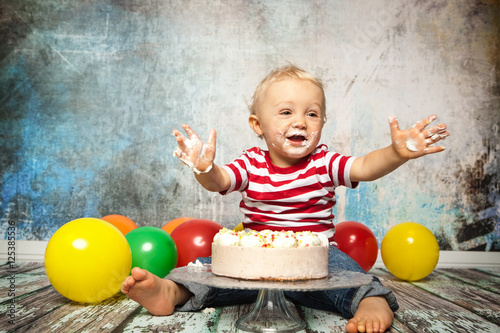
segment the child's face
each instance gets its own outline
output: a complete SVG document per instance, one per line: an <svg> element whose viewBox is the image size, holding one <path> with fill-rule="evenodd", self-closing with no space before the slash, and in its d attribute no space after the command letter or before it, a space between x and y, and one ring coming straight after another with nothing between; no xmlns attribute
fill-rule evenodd
<svg viewBox="0 0 500 333"><path fill-rule="evenodd" d="M290 78L273 83L267 90L259 103L255 114L250 117L249 121L251 126L257 134L263 136L267 144L272 162L278 167L287 167L296 164L304 157L310 154L318 145L324 123L322 111L324 103L324 97L321 88L307 80Z"/></svg>

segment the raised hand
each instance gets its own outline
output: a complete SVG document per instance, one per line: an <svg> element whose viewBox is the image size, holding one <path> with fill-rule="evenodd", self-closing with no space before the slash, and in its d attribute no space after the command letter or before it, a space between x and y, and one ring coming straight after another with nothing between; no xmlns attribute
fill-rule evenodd
<svg viewBox="0 0 500 333"><path fill-rule="evenodd" d="M212 168L216 150L216 131L212 129L209 135L208 142L204 143L194 131L187 125L183 124L182 126L189 137L186 137L176 129L171 133L175 136L178 143L178 147L174 152L174 156L178 157L181 161L192 169L197 174L209 172Z"/></svg>
<svg viewBox="0 0 500 333"><path fill-rule="evenodd" d="M393 147L400 157L407 159L414 159L429 154L440 152L444 150L444 146L438 146L432 145L444 139L450 135L445 124L440 124L435 126L427 127L430 123L437 119L437 115L432 115L418 122L412 128L405 130L400 130L398 122L393 116L389 117L389 122L391 131L392 143Z"/></svg>

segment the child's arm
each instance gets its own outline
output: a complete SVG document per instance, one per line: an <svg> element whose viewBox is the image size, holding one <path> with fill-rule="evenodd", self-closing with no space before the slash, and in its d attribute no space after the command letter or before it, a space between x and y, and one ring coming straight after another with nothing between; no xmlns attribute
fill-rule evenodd
<svg viewBox="0 0 500 333"><path fill-rule="evenodd" d="M213 163L215 158L216 146L216 131L212 129L209 135L208 143L204 143L194 131L187 125L183 123L183 127L189 138L187 138L177 130L172 131L178 143L178 148L174 153L180 160L191 168L195 172L195 176L199 183L207 190L217 192L228 190L230 186L230 178L226 171Z"/></svg>
<svg viewBox="0 0 500 333"><path fill-rule="evenodd" d="M445 124L425 128L438 117L432 115L423 120L416 123L412 128L405 130L400 130L397 120L391 116L389 120L392 142L390 146L372 152L364 156L355 159L351 168L350 177L352 182L365 181L371 181L382 177L393 171L410 159L414 159L425 155L444 151L444 146L430 146L449 135Z"/></svg>

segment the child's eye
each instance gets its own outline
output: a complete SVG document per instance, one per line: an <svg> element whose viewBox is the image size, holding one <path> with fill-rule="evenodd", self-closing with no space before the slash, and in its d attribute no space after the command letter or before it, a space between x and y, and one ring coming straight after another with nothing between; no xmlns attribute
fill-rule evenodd
<svg viewBox="0 0 500 333"><path fill-rule="evenodd" d="M310 117L319 117L319 114L316 112L309 112L307 115Z"/></svg>
<svg viewBox="0 0 500 333"><path fill-rule="evenodd" d="M283 115L289 115L293 113L289 110L287 109L283 110L279 113Z"/></svg>

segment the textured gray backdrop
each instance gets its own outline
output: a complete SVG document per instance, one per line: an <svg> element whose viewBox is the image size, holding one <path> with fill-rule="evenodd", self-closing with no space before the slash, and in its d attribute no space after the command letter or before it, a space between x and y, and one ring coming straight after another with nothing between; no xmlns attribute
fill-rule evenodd
<svg viewBox="0 0 500 333"><path fill-rule="evenodd" d="M387 116L395 114L404 128L435 112L453 134L445 142L446 152L411 162L387 177L354 190L340 190L336 210L337 221L354 220L368 224L380 241L389 227L406 220L424 224L435 233L443 250L500 250L499 159L499 1L491 0L264 1L68 0L4 0L0 2L0 233L5 238L9 220L17 223L18 239L47 240L63 223L84 216L100 217L112 213L127 215L139 224L161 226L175 217L186 216L211 219L231 228L242 219L238 210L239 194L224 197L202 190L188 169L172 156L176 143L171 131L187 122L205 139L211 127L218 130L217 164L227 163L251 146L263 144L248 127L246 103L258 83L273 68L291 61L317 75L327 83L328 122L323 134L323 143L343 154L361 155L390 143Z"/></svg>

